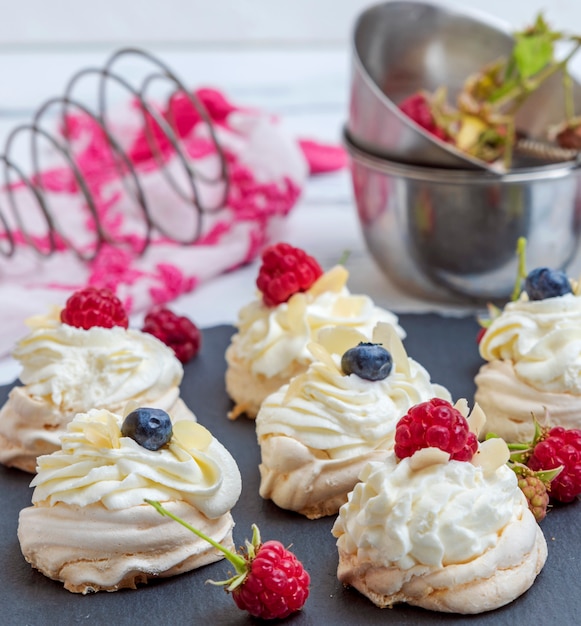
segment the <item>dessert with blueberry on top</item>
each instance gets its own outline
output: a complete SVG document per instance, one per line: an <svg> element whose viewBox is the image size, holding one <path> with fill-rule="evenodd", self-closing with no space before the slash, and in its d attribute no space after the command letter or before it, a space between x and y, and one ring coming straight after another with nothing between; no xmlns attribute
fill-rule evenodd
<svg viewBox="0 0 581 626"><path fill-rule="evenodd" d="M38 457L38 471L32 482L32 506L23 509L19 514L18 537L23 555L30 564L48 577L63 583L68 591L85 594L102 590L113 591L124 588L132 588L151 579L176 575L224 558L219 550L166 517L162 517L143 499L151 499L162 503L169 512L199 529L215 541L232 548L233 519L230 512L241 494L241 477L235 460L207 429L192 420L173 421L164 410L138 406L124 417L102 408L75 415L62 436L62 447L54 453Z"/></svg>
<svg viewBox="0 0 581 626"><path fill-rule="evenodd" d="M480 354L486 362L480 369L475 379L477 390L474 399L483 409L487 417L486 431L495 433L509 442L522 442L532 439L534 432L534 416L545 426L563 426L569 428L581 427L581 301L578 284L561 271L543 267L532 269L518 282L514 298L502 310L492 309L491 318L482 332L479 343Z"/></svg>
<svg viewBox="0 0 581 626"><path fill-rule="evenodd" d="M256 418L256 430L261 452L260 475L260 495L285 509L296 511L312 519L335 514L357 482L359 473L368 462L381 460L393 452L395 425L411 406L434 397L450 400L450 394L445 388L432 382L426 369L408 356L393 326L386 323L378 323L369 339L355 329L338 326L321 330L316 341L308 345L313 359L308 369L265 399Z"/></svg>

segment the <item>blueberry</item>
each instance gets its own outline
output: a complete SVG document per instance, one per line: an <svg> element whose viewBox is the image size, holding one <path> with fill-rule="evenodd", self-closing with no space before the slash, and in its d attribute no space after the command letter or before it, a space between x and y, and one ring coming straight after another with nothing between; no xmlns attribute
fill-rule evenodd
<svg viewBox="0 0 581 626"><path fill-rule="evenodd" d="M355 374L361 378L373 381L383 380L390 374L393 366L393 360L391 354L382 345L378 344L361 342L356 346L346 351L343 355L341 361L341 366L344 373L348 375Z"/></svg>
<svg viewBox="0 0 581 626"><path fill-rule="evenodd" d="M172 434L172 425L170 417L165 411L155 408L147 408L143 407L135 410L128 414L124 420L121 429L122 436L130 437L143 447L152 451L157 450L170 441Z"/></svg>
<svg viewBox="0 0 581 626"><path fill-rule="evenodd" d="M533 269L528 275L525 281L525 290L528 295L530 300L541 300L549 298L561 296L573 292L567 276L564 272L558 270L554 270L544 267Z"/></svg>

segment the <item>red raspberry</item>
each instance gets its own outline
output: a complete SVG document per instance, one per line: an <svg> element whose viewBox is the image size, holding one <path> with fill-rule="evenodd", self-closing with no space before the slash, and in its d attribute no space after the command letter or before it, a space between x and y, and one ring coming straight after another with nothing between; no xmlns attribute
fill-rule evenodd
<svg viewBox="0 0 581 626"><path fill-rule="evenodd" d="M551 481L549 495L553 498L564 503L573 501L581 492L581 429L566 429L562 427L554 427L541 436L540 440L534 447L532 454L527 463L528 467L536 471L553 469L562 465L564 469Z"/></svg>
<svg viewBox="0 0 581 626"><path fill-rule="evenodd" d="M428 100L424 94L418 92L410 96L398 105L400 110L428 132L434 135L444 141L449 141L449 137L446 131L437 125L433 116Z"/></svg>
<svg viewBox="0 0 581 626"><path fill-rule="evenodd" d="M254 524L252 542L246 541L246 552L242 554L234 553L170 512L158 502L146 499L160 514L170 517L221 551L229 562L234 566L237 574L230 579L213 584L226 585L226 590L231 592L236 605L258 619L282 619L299 610L303 607L309 595L310 576L298 559L278 541L273 540L261 543L259 528Z"/></svg>
<svg viewBox="0 0 581 626"><path fill-rule="evenodd" d="M197 326L185 316L179 316L167 308L161 307L155 307L146 315L142 330L153 335L173 350L176 356L182 363L185 363L198 354L201 344L201 333Z"/></svg>
<svg viewBox="0 0 581 626"><path fill-rule="evenodd" d="M396 427L394 452L400 459L412 456L417 451L424 448L435 447L449 453L452 460L470 461L478 447L478 442L474 433L470 432L466 418L446 400L434 398L428 401L418 404L410 408L407 414L400 419Z"/></svg>
<svg viewBox="0 0 581 626"><path fill-rule="evenodd" d="M317 261L302 250L285 243L280 243L267 247L262 253L262 264L260 268L256 283L263 296L263 301L266 306L274 306L287 301L294 293L303 292L310 288L323 272Z"/></svg>
<svg viewBox="0 0 581 626"><path fill-rule="evenodd" d="M233 599L238 607L249 612L253 616L263 619L271 619L284 618L301 609L304 605L309 594L310 577L298 559L279 542L270 540L260 545L254 557L248 558L249 571L243 583L232 591Z"/></svg>
<svg viewBox="0 0 581 626"><path fill-rule="evenodd" d="M111 328L115 326L128 327L129 323L127 314L120 300L107 288L86 287L73 293L68 299L60 315L61 322L79 328L88 329L95 327Z"/></svg>

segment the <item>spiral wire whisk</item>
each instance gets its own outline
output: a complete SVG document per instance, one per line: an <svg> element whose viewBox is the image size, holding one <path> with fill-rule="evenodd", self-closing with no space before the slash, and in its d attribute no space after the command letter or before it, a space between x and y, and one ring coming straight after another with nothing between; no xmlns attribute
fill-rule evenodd
<svg viewBox="0 0 581 626"><path fill-rule="evenodd" d="M129 47L113 53L102 67L83 69L72 76L61 96L49 99L36 110L30 123L17 126L8 135L0 161L3 177L3 196L0 200L0 254L6 257L14 256L18 235L40 255L47 256L64 247L72 250L84 261L95 259L103 244L122 245L112 235L101 218L90 182L79 165L70 133L63 131L71 114L78 113L91 119L100 129L123 187L140 214L143 226L139 255L146 251L154 233L181 244L193 244L201 235L204 215L216 212L225 206L229 188L228 166L224 151L217 137L216 129L205 107L195 93L191 92L168 66L149 52ZM154 160L169 189L194 212L194 231L186 237L165 230L163 216L155 216L143 184L143 170L131 160L111 121L109 91L112 85L124 90L134 101L143 118L145 135ZM68 235L61 221L56 218L42 176L40 145L44 142L48 143L52 152L62 159L74 179L81 201L94 225L94 245L82 247L75 244L74 237ZM149 96L153 83L161 82L170 87L169 104L175 96L185 97L207 127L219 164L216 176L201 171L187 154L171 117L163 115L158 106L151 103ZM27 228L26 217L30 207L19 192L24 185L47 230L41 243ZM143 61L152 68L136 87L118 69L118 64L126 59ZM180 184L162 153L159 138L160 131L171 148L184 174L185 186ZM79 84L87 78L97 79L97 92L93 107L84 104L77 95ZM17 141L25 138L30 169L22 167L15 158ZM212 203L205 202L199 188L200 183L219 187ZM61 129L50 115L56 108ZM51 122L49 131L45 126L48 118Z"/></svg>

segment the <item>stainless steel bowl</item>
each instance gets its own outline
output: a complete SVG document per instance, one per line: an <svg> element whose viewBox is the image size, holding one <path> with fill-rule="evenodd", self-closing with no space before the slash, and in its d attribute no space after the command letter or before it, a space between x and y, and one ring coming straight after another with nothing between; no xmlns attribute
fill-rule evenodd
<svg viewBox="0 0 581 626"><path fill-rule="evenodd" d="M345 143L351 157L353 189L362 230L370 252L386 275L405 291L425 299L443 302L481 303L506 300L510 297L517 274L516 242L520 236L527 237L527 267L539 267L566 268L576 253L581 229L581 205L580 168L571 164L565 164L518 170L501 176L478 171L430 168L403 164L373 155L355 145L346 130Z"/></svg>
<svg viewBox="0 0 581 626"><path fill-rule="evenodd" d="M450 102L454 101L466 78L500 56L510 53L513 43L511 29L504 23L475 11L456 9L424 2L407 0L386 2L366 9L356 20L353 33L352 69L349 118L347 124L351 139L365 151L394 160L412 164L465 169L492 169L488 165L463 153L428 133L399 110L398 105L405 98L421 89L433 91L442 86L447 86ZM533 137L542 137L546 128L561 121L564 116L564 100L561 74L556 73L529 97L517 116L517 128ZM575 110L581 110L581 86L574 82Z"/></svg>

